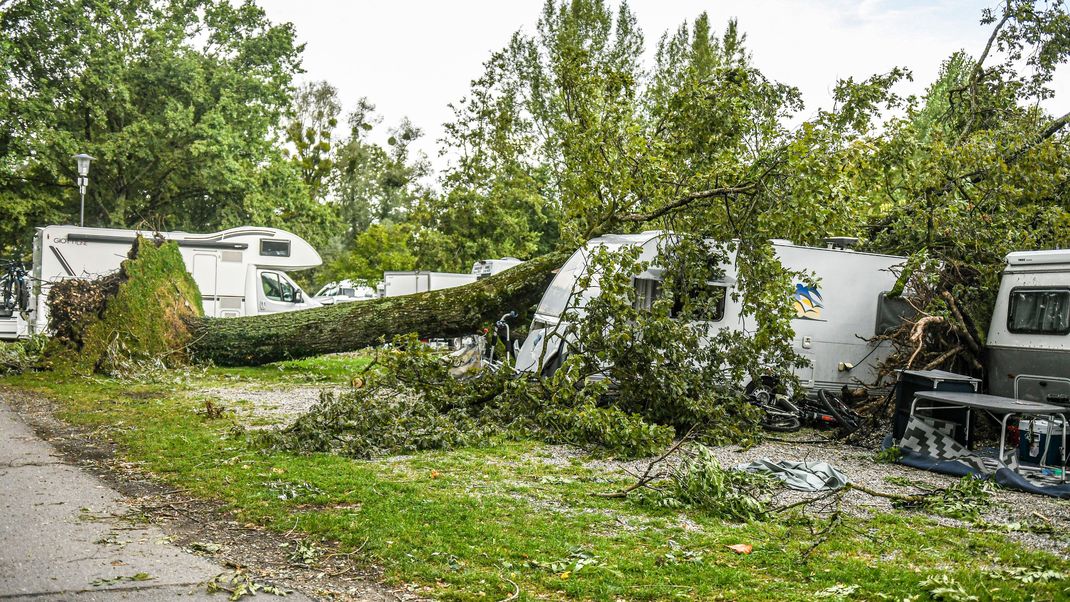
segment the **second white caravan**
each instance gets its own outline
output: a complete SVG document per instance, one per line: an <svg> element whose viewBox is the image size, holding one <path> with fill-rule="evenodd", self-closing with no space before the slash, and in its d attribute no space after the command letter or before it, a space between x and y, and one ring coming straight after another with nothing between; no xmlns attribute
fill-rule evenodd
<svg viewBox="0 0 1070 602"><path fill-rule="evenodd" d="M205 316L232 317L282 312L317 306L288 275L287 271L316 267L322 263L320 256L309 243L297 235L274 228L238 227L211 234L194 234L182 232L158 233L166 240L176 242L189 271L200 289ZM33 278L36 284L28 316L12 316L11 320L27 319L26 327L0 328L0 332L25 335L46 332L48 323L47 296L53 282L65 279L97 277L116 271L127 256L137 235L152 237L157 233L147 231L54 225L37 229L33 248Z"/></svg>
<svg viewBox="0 0 1070 602"><path fill-rule="evenodd" d="M857 252L844 247L845 239L831 239L828 248L800 246L784 241L773 241L775 252L782 265L792 272L813 273L818 281L817 287L796 281L792 297L797 316L793 321L795 351L810 362L795 372L807 390L837 390L846 385L853 387L877 384L879 363L891 352L888 343L871 342L872 337L897 326L908 310L904 301L885 297L898 280L892 269L906 261L903 257ZM611 250L634 246L642 247L640 260L654 262L660 246L672 234L660 231L649 231L640 234L603 236L592 240L575 252L559 271L538 305L528 336L518 354L517 369L529 372L559 365L568 343L553 333L567 332L568 328L556 328L570 308L579 308L578 319L582 319L582 308L588 299L600 293L596 281L588 290L578 290L576 283L586 268L590 252L601 245ZM711 321L711 329L749 330L738 300L734 299L735 269L733 265L724 265L724 279L709 285L724 288L718 313ZM649 302L660 290L660 269L651 269L634 277L638 303Z"/></svg>
<svg viewBox="0 0 1070 602"><path fill-rule="evenodd" d="M1008 253L987 337L986 352L986 373L989 393L1021 399L1070 406L1070 250L1041 250Z"/></svg>

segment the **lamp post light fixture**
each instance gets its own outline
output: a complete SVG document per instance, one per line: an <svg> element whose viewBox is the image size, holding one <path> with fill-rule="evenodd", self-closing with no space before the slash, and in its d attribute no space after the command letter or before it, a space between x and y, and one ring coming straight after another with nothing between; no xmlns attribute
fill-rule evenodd
<svg viewBox="0 0 1070 602"><path fill-rule="evenodd" d="M84 226L84 204L85 194L88 183L88 174L91 161L96 158L84 153L73 156L77 163L78 178L77 182L79 189L81 201L80 220L80 226Z"/></svg>

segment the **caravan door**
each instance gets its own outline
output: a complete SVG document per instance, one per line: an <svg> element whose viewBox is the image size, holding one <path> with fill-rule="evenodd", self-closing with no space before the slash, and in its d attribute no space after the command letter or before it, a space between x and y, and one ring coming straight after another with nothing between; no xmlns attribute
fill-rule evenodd
<svg viewBox="0 0 1070 602"><path fill-rule="evenodd" d="M212 317L218 317L218 258L215 254L207 253L194 253L192 260L192 275L201 293L204 315Z"/></svg>

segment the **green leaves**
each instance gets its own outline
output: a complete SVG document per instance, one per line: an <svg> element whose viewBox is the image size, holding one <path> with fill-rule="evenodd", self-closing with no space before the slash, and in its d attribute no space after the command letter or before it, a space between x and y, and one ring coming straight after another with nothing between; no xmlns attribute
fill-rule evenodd
<svg viewBox="0 0 1070 602"><path fill-rule="evenodd" d="M659 505L669 507L693 507L725 520L740 521L750 521L764 518L768 510L767 503L769 495L777 485L775 479L768 476L748 472L722 468L712 451L706 446L697 443L689 452L682 465L673 470L669 480L669 487L663 491L645 495L651 501Z"/></svg>
<svg viewBox="0 0 1070 602"><path fill-rule="evenodd" d="M3 195L21 199L30 206L0 204L0 247L5 251L33 235L30 226L68 221L79 212L72 153L87 152L99 159L92 165L86 201L87 225L128 227L143 222L161 229L211 230L250 220L244 210L260 182L260 174L280 158L270 135L288 104L290 80L300 61L291 26L271 25L261 9L250 3L238 6L212 0L154 2L134 0L108 4L20 0L0 14L2 49L0 99L2 129L11 135L0 147L0 189ZM271 199L262 196L255 202L277 206L294 198Z"/></svg>

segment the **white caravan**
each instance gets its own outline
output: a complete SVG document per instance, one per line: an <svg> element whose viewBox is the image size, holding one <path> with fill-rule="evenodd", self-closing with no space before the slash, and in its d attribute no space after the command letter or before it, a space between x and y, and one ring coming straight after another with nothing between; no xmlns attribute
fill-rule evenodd
<svg viewBox="0 0 1070 602"><path fill-rule="evenodd" d="M783 266L792 272L813 273L818 281L817 287L797 281L792 297L798 315L793 321L795 350L811 364L795 370L802 384L808 390L837 390L846 385L853 387L874 384L877 379L877 366L890 352L890 344L868 342L874 335L895 328L908 310L903 300L886 298L885 293L892 289L898 279L892 268L906 262L903 257L857 252L845 247L851 239L830 239L829 248L798 246L785 241L773 241L775 251ZM640 261L654 262L660 246L671 234L660 231L649 231L640 234L603 236L592 240L573 254L557 274L538 305L528 336L518 354L517 370L533 372L541 365L544 371L559 366L567 338L567 327L557 328L567 308L576 308L577 317L582 317L582 309L590 299L599 294L597 281L586 290L580 290L577 281L585 272L591 250L602 245L612 250L635 246L642 247ZM732 295L736 280L734 265L726 265L724 279L708 284L723 289L720 308L710 321L711 330L742 330L748 327L747 320L740 315L741 305ZM655 266L634 277L638 303L647 305L659 295L662 270Z"/></svg>
<svg viewBox="0 0 1070 602"><path fill-rule="evenodd" d="M387 297L392 297L445 289L461 286L504 271L524 262L511 256L506 258L476 261L470 273L457 273L414 271L385 271L383 281L379 286L380 296Z"/></svg>
<svg viewBox="0 0 1070 602"><path fill-rule="evenodd" d="M382 292L382 297L394 297L456 287L475 282L478 277L474 274L470 274L418 271L389 271L384 273Z"/></svg>
<svg viewBox="0 0 1070 602"><path fill-rule="evenodd" d="M232 317L282 312L318 306L285 272L319 266L323 260L307 241L291 233L273 228L239 227L211 234L193 234L182 232L159 233L167 240L176 242L187 267L200 289L205 316ZM0 338L17 338L47 331L48 317L47 296L53 282L71 278L93 278L116 271L129 252L137 235L152 237L156 233L146 231L54 225L37 229L33 248L33 278L36 284L29 314L0 320Z"/></svg>
<svg viewBox="0 0 1070 602"><path fill-rule="evenodd" d="M986 367L989 392L993 394L1070 406L1070 250L1016 251L1008 254L987 338Z"/></svg>

